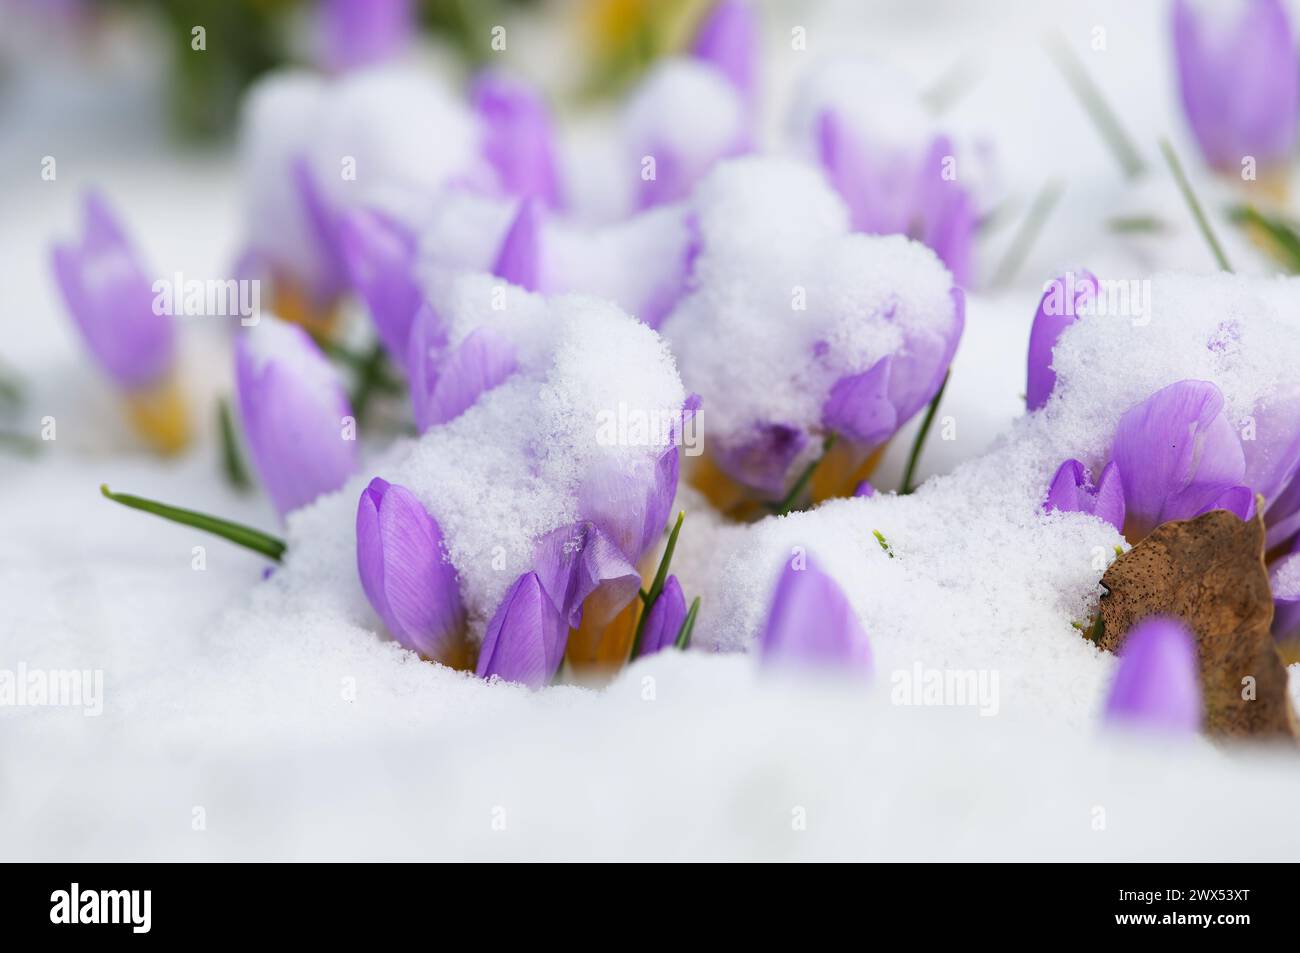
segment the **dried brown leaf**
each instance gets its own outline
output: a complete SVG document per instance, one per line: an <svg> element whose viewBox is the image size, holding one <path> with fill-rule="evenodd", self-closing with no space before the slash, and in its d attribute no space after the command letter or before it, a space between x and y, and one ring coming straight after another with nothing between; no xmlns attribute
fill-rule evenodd
<svg viewBox="0 0 1300 953"><path fill-rule="evenodd" d="M1206 713L1206 731L1212 735L1266 737L1291 736L1286 671L1279 658L1270 630L1274 608L1264 558L1264 529L1261 499L1256 518L1247 522L1222 509L1189 520L1164 523L1112 564L1101 579L1107 591L1100 600L1104 630L1098 644L1110 651L1118 650L1130 630L1145 617L1170 614L1183 620L1195 635ZM1253 678L1254 697L1246 690Z"/></svg>

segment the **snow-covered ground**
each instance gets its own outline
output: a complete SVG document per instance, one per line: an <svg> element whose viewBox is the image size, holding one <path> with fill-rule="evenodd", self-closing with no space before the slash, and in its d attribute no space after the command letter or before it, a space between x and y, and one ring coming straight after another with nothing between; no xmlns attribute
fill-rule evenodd
<svg viewBox="0 0 1300 953"><path fill-rule="evenodd" d="M956 128L996 143L1005 190L1022 209L1047 179L1066 181L1066 195L1011 284L970 294L965 329L940 414L954 418L955 440L930 439L919 472L936 478L911 497L847 501L751 527L719 527L688 490L678 500L689 512L676 566L688 593L704 594L696 653L666 652L635 664L602 690L565 686L534 692L425 664L383 636L352 571L351 520L364 475L289 521L290 560L266 581L262 559L202 534L108 504L99 484L274 528L277 518L264 497L234 493L221 475L211 398L230 389L229 328L212 319L185 319L185 378L204 419L197 447L170 463L133 448L111 392L84 361L47 267L50 239L71 232L79 187L99 182L127 214L138 245L161 274L221 275L239 245L239 191L232 155L182 153L147 123L72 124L68 114L137 115L153 88L147 64L114 59L90 82L38 71L9 89L0 199L1 355L27 382L26 404L8 423L33 435L53 416L58 436L32 457L0 452L0 668L102 670L102 709L0 706L0 857L7 859L469 858L846 859L1297 859L1300 759L1295 752L1114 734L1098 718L1115 664L1072 629L1096 596L1093 552L1120 539L1095 519L1016 515L1063 456L1096 457L1120 412L1168 380L1200 376L1220 384L1234 410L1252 406L1300 350L1300 327L1287 327L1293 285L1154 282L1151 326L1080 324L1066 336L1060 398L1034 419L1023 418L1026 341L1043 280L1078 264L1110 277L1141 278L1171 269L1208 274L1213 264L1160 169L1150 182L1126 186L1038 43L1051 22L1084 54L1094 27L1105 26L1109 44L1088 64L1154 165L1156 135L1170 134L1191 159L1175 106L1161 4L1027 5L846 3L771 5L767 77L775 102L785 102L797 68L783 22L808 26L810 55L846 49L888 54L929 84L968 60L976 77L949 109ZM765 610L771 567L802 544L844 585L874 644L875 680L798 681L760 670L751 655L708 651L744 646ZM890 675L913 668L971 671L987 691L966 705L903 704ZM1252 313L1239 360L1210 364L1199 341L1242 301ZM1154 209L1169 219L1174 233L1145 244L1107 234L1104 219ZM873 481L884 491L899 483L916 422L896 437ZM368 468L411 467L407 449L365 446ZM1224 235L1239 272L1268 270L1237 235ZM981 246L981 274L994 272L1013 225ZM58 157L58 180L40 181L40 159ZM895 557L878 548L872 529L889 539Z"/></svg>

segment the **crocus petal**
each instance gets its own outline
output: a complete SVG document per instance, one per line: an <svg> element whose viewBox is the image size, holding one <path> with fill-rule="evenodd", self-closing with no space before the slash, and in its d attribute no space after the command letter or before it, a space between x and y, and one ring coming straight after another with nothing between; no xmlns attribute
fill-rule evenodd
<svg viewBox="0 0 1300 953"><path fill-rule="evenodd" d="M1270 584L1274 601L1274 616L1271 631L1278 640L1288 640L1300 635L1300 552L1293 552L1276 561L1270 569Z"/></svg>
<svg viewBox="0 0 1300 953"><path fill-rule="evenodd" d="M960 287L952 287L949 292L953 307L949 323L941 329L907 335L902 351L892 356L888 387L890 400L896 410L898 427L902 426L936 397L950 367L964 330L965 308L965 294Z"/></svg>
<svg viewBox="0 0 1300 953"><path fill-rule="evenodd" d="M413 275L416 240L408 229L382 213L366 210L358 210L345 215L338 224L341 252L347 266L350 284L364 300L380 338L391 357L400 364L404 362L414 318L422 303L422 293Z"/></svg>
<svg viewBox="0 0 1300 953"><path fill-rule="evenodd" d="M1199 730L1202 718L1202 701L1194 641L1186 627L1175 618L1155 617L1143 621L1129 633L1123 645L1118 669L1105 709L1106 721L1180 733L1193 733Z"/></svg>
<svg viewBox="0 0 1300 953"><path fill-rule="evenodd" d="M349 70L382 62L394 57L407 47L415 31L415 12L412 0L323 0L319 12L323 44L322 57L324 66L331 71Z"/></svg>
<svg viewBox="0 0 1300 953"><path fill-rule="evenodd" d="M580 625L585 613L592 614L596 623L608 622L635 596L640 586L640 576L621 549L589 521L554 530L539 543L534 561L536 575L556 610L574 629Z"/></svg>
<svg viewBox="0 0 1300 953"><path fill-rule="evenodd" d="M874 447L888 439L897 429L897 412L889 397L889 388L892 357L885 357L865 372L840 378L833 386L822 410L822 421L827 428L851 441L865 446Z"/></svg>
<svg viewBox="0 0 1300 953"><path fill-rule="evenodd" d="M729 79L749 104L755 101L757 90L757 75L758 25L755 14L749 3L739 0L718 0L698 28L692 46L693 55L714 65Z"/></svg>
<svg viewBox="0 0 1300 953"><path fill-rule="evenodd" d="M534 292L543 290L541 282L541 230L542 222L540 205L535 199L525 199L505 236L492 271L499 278Z"/></svg>
<svg viewBox="0 0 1300 953"><path fill-rule="evenodd" d="M966 287L972 279L972 252L977 220L974 200L970 194L953 176L945 174L955 152L952 142L945 136L938 136L932 143L919 172L915 215L920 222L920 228L913 236L931 248L942 260L958 286Z"/></svg>
<svg viewBox="0 0 1300 953"><path fill-rule="evenodd" d="M834 580L815 566L810 557L806 557L803 566L789 561L784 567L774 593L760 643L762 657L764 662L805 667L839 667L869 673L872 663L868 638L843 592Z"/></svg>
<svg viewBox="0 0 1300 953"><path fill-rule="evenodd" d="M856 487L853 494L854 497L872 497L876 495L876 491L872 484L867 480L863 480Z"/></svg>
<svg viewBox="0 0 1300 953"><path fill-rule="evenodd" d="M596 465L585 474L578 491L578 512L583 519L590 521L634 563L662 536L676 492L679 468L678 447L669 446L656 456L642 455L630 460L615 459Z"/></svg>
<svg viewBox="0 0 1300 953"><path fill-rule="evenodd" d="M756 433L748 440L733 447L717 447L716 459L720 467L734 479L773 499L779 498L784 494L791 465L807 445L808 437L801 429L783 424L769 424L756 428Z"/></svg>
<svg viewBox="0 0 1300 953"><path fill-rule="evenodd" d="M1165 521L1193 517L1218 495L1241 483L1245 468L1244 456L1235 430L1222 412L1223 398L1217 387L1209 382L1188 380L1169 385L1126 412L1118 424L1112 455L1121 475L1132 534L1141 535Z"/></svg>
<svg viewBox="0 0 1300 953"><path fill-rule="evenodd" d="M466 620L454 569L446 559L441 528L410 491L377 478L361 494L357 516L357 550L359 575L369 600L399 643L428 657L444 659L460 637Z"/></svg>
<svg viewBox="0 0 1300 953"><path fill-rule="evenodd" d="M502 190L508 194L524 197L534 196L553 209L560 205L559 181L551 121L544 101L530 85L496 72L480 76L473 87L472 100L484 130L482 153L495 170Z"/></svg>
<svg viewBox="0 0 1300 953"><path fill-rule="evenodd" d="M1104 468L1096 486L1092 485L1088 471L1079 460L1069 459L1061 465L1051 482L1044 505L1044 511L1083 512L1096 516L1122 531L1125 517L1125 504L1121 479L1116 465L1113 461Z"/></svg>
<svg viewBox="0 0 1300 953"><path fill-rule="evenodd" d="M1295 42L1285 5L1279 0L1263 0L1197 9L1186 0L1176 0L1173 6L1173 32L1180 91L1187 118L1206 161L1223 170L1239 171L1243 158L1253 156L1262 167L1286 161L1295 139L1300 70Z"/></svg>
<svg viewBox="0 0 1300 953"><path fill-rule="evenodd" d="M323 267L318 279L318 287L309 289L318 305L328 302L338 295L342 288L343 280L348 273L340 238L337 216L318 182L307 158L302 155L291 162L292 182Z"/></svg>
<svg viewBox="0 0 1300 953"><path fill-rule="evenodd" d="M1085 312L1095 298L1098 290L1097 278L1088 271L1066 272L1048 283L1036 312L1031 331L1028 352L1028 376L1026 394L1027 409L1034 411L1045 405L1055 386L1056 376L1052 366L1053 350L1061 334L1079 316Z"/></svg>
<svg viewBox="0 0 1300 953"><path fill-rule="evenodd" d="M1242 445L1246 463L1244 483L1263 496L1270 506L1295 480L1300 470L1300 399L1291 397L1286 399L1274 398L1267 404L1256 409L1247 422L1253 432L1242 432Z"/></svg>
<svg viewBox="0 0 1300 953"><path fill-rule="evenodd" d="M904 233L908 226L908 210L899 200L911 190L901 181L910 176L912 170L904 168L888 171L872 164L862 143L839 112L827 109L819 115L816 127L816 144L818 159L832 185L843 199L850 212L853 230L873 234Z"/></svg>
<svg viewBox="0 0 1300 953"><path fill-rule="evenodd" d="M673 646L687 612L685 597L676 576L670 575L665 581L664 587L647 615L642 634L642 639L639 656L647 656Z"/></svg>
<svg viewBox="0 0 1300 953"><path fill-rule="evenodd" d="M507 681L517 682L536 688L549 683L559 669L568 635L567 628L544 591L536 573L530 572L520 576L505 596L486 630L476 669L477 676L484 678L498 677Z"/></svg>
<svg viewBox="0 0 1300 953"><path fill-rule="evenodd" d="M91 355L117 384L127 390L144 390L160 382L170 371L175 361L175 337L173 320L155 292L121 226L101 195L91 192L83 200L83 229L80 243L55 245L52 254L53 271L66 305Z"/></svg>
<svg viewBox="0 0 1300 953"><path fill-rule="evenodd" d="M481 395L498 386L515 373L518 367L513 344L500 333L490 327L478 327L438 362L437 371L428 390L422 394L416 390L417 383L427 383L427 378L417 382L413 374L412 387L416 421L421 431L456 418L475 403Z"/></svg>
<svg viewBox="0 0 1300 953"><path fill-rule="evenodd" d="M343 485L357 467L357 443L345 426L345 418L351 418L351 407L336 373L305 331L265 315L258 325L236 339L236 378L241 419L255 467L276 509L282 516Z"/></svg>

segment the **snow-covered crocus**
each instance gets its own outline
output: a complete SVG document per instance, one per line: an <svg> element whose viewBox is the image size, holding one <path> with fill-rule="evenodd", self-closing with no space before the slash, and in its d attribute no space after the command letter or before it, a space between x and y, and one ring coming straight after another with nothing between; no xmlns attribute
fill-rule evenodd
<svg viewBox="0 0 1300 953"><path fill-rule="evenodd" d="M856 60L831 60L810 74L795 104L793 121L796 136L805 141L827 177L849 207L853 229L870 234L904 234L926 244L937 253L960 286L966 287L972 279L972 247L977 217L976 203L960 177L954 144L949 137L935 130L915 90L903 78L877 64Z"/></svg>
<svg viewBox="0 0 1300 953"><path fill-rule="evenodd" d="M1105 719L1112 724L1177 733L1195 733L1200 729L1203 709L1195 645L1191 634L1179 620L1168 617L1152 617L1141 622L1127 635L1120 653L1119 665L1105 708Z"/></svg>
<svg viewBox="0 0 1300 953"><path fill-rule="evenodd" d="M816 566L809 556L785 564L777 583L760 640L759 649L764 662L785 667L842 669L867 674L872 670L872 657L869 640L849 601L835 580Z"/></svg>
<svg viewBox="0 0 1300 953"><path fill-rule="evenodd" d="M964 325L964 297L932 250L901 236L867 236L850 231L847 208L814 165L787 159L745 156L722 163L695 191L691 205L700 235L689 290L661 326L674 348L686 385L700 393L709 409L708 453L693 465L687 477L720 509L742 518L800 491L800 478L815 464L809 484L813 500L850 495L870 471L888 439L939 393Z"/></svg>
<svg viewBox="0 0 1300 953"><path fill-rule="evenodd" d="M334 368L303 329L265 315L258 325L241 334L236 341L236 380L241 421L256 469L276 509L282 516L339 487L356 471L358 460L355 426L348 397Z"/></svg>
<svg viewBox="0 0 1300 953"><path fill-rule="evenodd" d="M1125 502L1119 474L1115 463L1111 462L1102 471L1095 485L1091 481L1087 468L1080 461L1071 459L1062 464L1050 484L1044 506L1045 511L1084 512L1110 523L1118 531L1123 532L1125 519Z"/></svg>
<svg viewBox="0 0 1300 953"><path fill-rule="evenodd" d="M175 331L172 317L155 307L156 295L136 253L103 197L94 191L84 197L82 234L76 243L56 243L52 252L53 270L66 305L91 355L124 395L130 419L138 432L161 452L175 452L188 441L189 429L184 399L175 379Z"/></svg>
<svg viewBox="0 0 1300 953"><path fill-rule="evenodd" d="M536 198L550 208L561 207L562 198L552 123L545 103L538 92L526 83L507 74L491 72L479 77L474 83L471 99L482 128L482 153L497 175L499 190L506 195Z"/></svg>
<svg viewBox="0 0 1300 953"><path fill-rule="evenodd" d="M1300 104L1300 60L1284 0L1215 0L1211 3L1176 0L1173 5L1173 35L1180 93L1188 122L1207 163L1223 171L1242 175L1248 162L1264 171L1287 164L1296 138L1297 109Z"/></svg>
<svg viewBox="0 0 1300 953"><path fill-rule="evenodd" d="M544 590L536 573L528 572L519 576L502 601L486 630L478 659L476 674L483 678L495 677L537 688L549 683L555 676L563 659L568 627Z"/></svg>
<svg viewBox="0 0 1300 953"><path fill-rule="evenodd" d="M321 63L327 69L338 72L374 65L397 56L409 46L415 30L415 12L413 0L322 0L317 12L321 37Z"/></svg>
<svg viewBox="0 0 1300 953"><path fill-rule="evenodd" d="M405 647L429 658L452 665L464 664L466 614L460 596L456 572L446 556L441 528L415 495L405 488L375 477L361 494L356 515L357 566L362 585L370 602L394 638Z"/></svg>
<svg viewBox="0 0 1300 953"><path fill-rule="evenodd" d="M1027 407L1031 412L1040 408L1047 402L1055 386L1056 376L1052 366L1052 352L1060 336L1071 323L1088 311L1098 292L1097 278L1088 271L1072 271L1050 281L1045 289L1032 325L1028 353L1028 368L1026 398Z"/></svg>

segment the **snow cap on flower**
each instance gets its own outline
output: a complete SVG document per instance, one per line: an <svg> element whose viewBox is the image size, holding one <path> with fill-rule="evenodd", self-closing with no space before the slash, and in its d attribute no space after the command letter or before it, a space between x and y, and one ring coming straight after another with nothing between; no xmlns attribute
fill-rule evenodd
<svg viewBox="0 0 1300 953"><path fill-rule="evenodd" d="M652 67L624 107L623 124L626 148L636 182L636 207L643 209L684 199L719 160L746 151L750 140L746 108L739 91L713 66L694 59L672 58L662 60Z"/></svg>
<svg viewBox="0 0 1300 953"><path fill-rule="evenodd" d="M131 391L144 390L159 383L171 370L175 357L175 336L172 318L155 310L155 293L135 251L104 198L94 191L85 195L82 208L83 231L76 243L55 243L52 254L53 268L62 297L92 356L121 388Z"/></svg>
<svg viewBox="0 0 1300 953"><path fill-rule="evenodd" d="M1168 617L1152 617L1141 622L1127 635L1120 653L1118 669L1105 707L1105 718L1110 723L1177 733L1195 733L1200 729L1203 709L1195 645L1191 634L1181 621Z"/></svg>
<svg viewBox="0 0 1300 953"><path fill-rule="evenodd" d="M243 428L258 475L281 516L341 487L356 470L358 458L355 434L350 431L351 405L335 370L304 330L264 314L262 320L237 338L235 347L238 400Z"/></svg>
<svg viewBox="0 0 1300 953"><path fill-rule="evenodd" d="M1254 513L1254 494L1242 482L1245 475L1245 461L1238 433L1223 411L1224 399L1218 387L1207 381L1185 380L1166 386L1124 413L1118 424L1111 456L1120 473L1128 523L1125 534L1136 539L1165 521L1187 519L1214 509L1228 509L1244 520Z"/></svg>
<svg viewBox="0 0 1300 953"><path fill-rule="evenodd" d="M872 666L872 656L868 638L847 598L835 580L817 567L809 556L801 562L790 561L785 564L774 591L759 644L764 663L795 667L840 668L869 673Z"/></svg>
<svg viewBox="0 0 1300 953"><path fill-rule="evenodd" d="M482 151L485 158L495 171L500 189L504 194L524 198L533 197L552 209L562 205L553 130L547 107L539 92L523 81L510 75L494 71L483 74L475 82L470 96L483 129Z"/></svg>
<svg viewBox="0 0 1300 953"><path fill-rule="evenodd" d="M1061 465L1050 484L1044 506L1044 511L1079 512L1088 513L1111 524L1118 531L1123 532L1125 518L1125 504L1120 476L1114 462L1109 463L1102 471L1096 485L1092 484L1088 470L1079 460L1069 459Z"/></svg>
<svg viewBox="0 0 1300 953"><path fill-rule="evenodd" d="M411 491L375 477L361 494L356 515L357 567L365 594L393 637L404 646L434 660L450 661L463 635L465 615L455 570L446 558L441 528Z"/></svg>
<svg viewBox="0 0 1300 953"><path fill-rule="evenodd" d="M691 53L697 58L711 64L726 76L751 108L757 96L759 29L756 12L747 0L717 0L700 23L691 46Z"/></svg>
<svg viewBox="0 0 1300 953"><path fill-rule="evenodd" d="M415 17L414 0L322 0L318 10L322 47L321 54L322 66L332 71L341 71L374 65L395 57L408 47L415 31Z"/></svg>
<svg viewBox="0 0 1300 953"><path fill-rule="evenodd" d="M526 572L519 577L506 594L486 629L475 674L483 678L495 677L537 688L549 683L554 677L562 661L568 634L568 627L543 590L536 573Z"/></svg>
<svg viewBox="0 0 1300 953"><path fill-rule="evenodd" d="M1052 351L1065 328L1087 311L1097 294L1098 284L1096 277L1086 270L1065 273L1049 282L1042 297L1032 325L1028 353L1028 372L1026 402L1029 411L1040 409L1047 401L1055 385L1056 376L1052 366Z"/></svg>
<svg viewBox="0 0 1300 953"><path fill-rule="evenodd" d="M687 607L683 591L676 576L669 575L659 596L647 615L642 633L640 652L642 658L673 646L687 614Z"/></svg>
<svg viewBox="0 0 1300 953"><path fill-rule="evenodd" d="M949 138L937 132L914 87L901 74L868 60L842 58L826 61L810 73L797 94L791 121L796 137L823 168L829 181L847 204L854 230L872 234L905 234L932 247L952 273L957 284L964 286L972 279L971 251L976 221L975 201L955 175L955 149Z"/></svg>
<svg viewBox="0 0 1300 953"><path fill-rule="evenodd" d="M673 344L687 385L702 395L709 409L709 452L731 478L773 499L780 499L799 471L818 453L828 431L868 451L877 447L934 397L952 358L963 326L964 303L948 272L930 250L901 236L870 236L850 233L846 208L814 166L788 159L749 157L724 162L699 186L691 204L699 236L691 289L665 321L663 331Z"/></svg>
<svg viewBox="0 0 1300 953"><path fill-rule="evenodd" d="M1261 168L1285 164L1295 141L1300 89L1300 62L1288 12L1282 0L1215 0L1214 4L1175 0L1172 8L1174 49L1181 97L1188 123L1207 162L1222 170L1240 174L1244 159L1251 156Z"/></svg>
<svg viewBox="0 0 1300 953"><path fill-rule="evenodd" d="M415 316L422 303L422 291L413 273L416 249L414 237L406 227L384 214L367 210L355 210L339 221L339 242L351 285L365 302L376 330L390 356L400 364L404 362Z"/></svg>
<svg viewBox="0 0 1300 953"><path fill-rule="evenodd" d="M291 284L320 303L341 291L346 275L334 227L349 211L368 208L410 228L430 213L443 187L452 181L471 181L479 163L475 119L433 75L416 65L395 63L327 78L303 71L279 70L256 82L244 99L240 125L240 161L244 182L247 256L279 283Z"/></svg>

